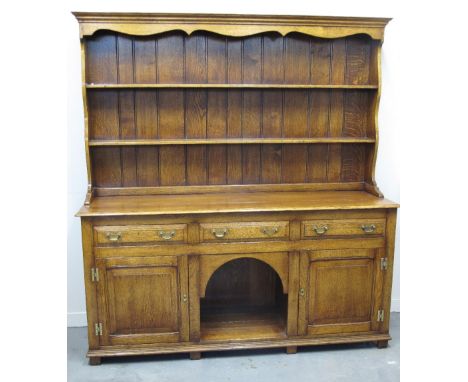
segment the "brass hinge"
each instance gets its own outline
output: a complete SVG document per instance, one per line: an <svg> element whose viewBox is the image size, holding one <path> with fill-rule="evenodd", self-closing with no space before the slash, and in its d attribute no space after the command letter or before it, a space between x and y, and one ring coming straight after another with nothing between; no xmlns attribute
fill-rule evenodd
<svg viewBox="0 0 468 382"><path fill-rule="evenodd" d="M384 320L384 311L385 310L382 309L378 310L377 315L377 322L383 322Z"/></svg>
<svg viewBox="0 0 468 382"><path fill-rule="evenodd" d="M91 268L91 276L92 282L99 282L99 272L98 268Z"/></svg>
<svg viewBox="0 0 468 382"><path fill-rule="evenodd" d="M95 335L98 336L102 336L102 323L95 323Z"/></svg>
<svg viewBox="0 0 468 382"><path fill-rule="evenodd" d="M387 270L388 266L388 264L387 257L384 257L380 259L381 265L381 270Z"/></svg>

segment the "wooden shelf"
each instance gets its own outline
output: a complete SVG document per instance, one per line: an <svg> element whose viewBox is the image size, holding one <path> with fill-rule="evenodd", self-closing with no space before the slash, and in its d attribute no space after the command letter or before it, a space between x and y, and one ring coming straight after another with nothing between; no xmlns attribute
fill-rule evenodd
<svg viewBox="0 0 468 382"><path fill-rule="evenodd" d="M311 144L320 143L324 144L335 143L375 143L375 139L371 138L337 137L325 137L321 138L238 138L216 139L149 139L127 140L89 140L89 146L141 146L164 145L205 145L228 144Z"/></svg>
<svg viewBox="0 0 468 382"><path fill-rule="evenodd" d="M352 89L378 89L378 85L335 85L325 84L321 85L315 84L212 84L202 83L166 84L156 84L152 83L144 84L96 84L93 83L84 85L89 89L154 89L165 88L188 89L201 89L205 88L224 89Z"/></svg>
<svg viewBox="0 0 468 382"><path fill-rule="evenodd" d="M221 314L202 314L201 321L201 341L208 341L233 340L243 340L254 339L258 340L265 339L273 339L286 338L286 324L280 312L257 312L253 311L248 313L240 311L238 312L233 309L232 312Z"/></svg>
<svg viewBox="0 0 468 382"><path fill-rule="evenodd" d="M278 192L273 191L269 192L221 193L205 194L201 198L199 194L177 195L114 196L104 197L95 197L89 206L83 206L76 216L93 216L166 215L221 213L300 211L370 209L398 208L398 204L372 195L363 191L316 191Z"/></svg>

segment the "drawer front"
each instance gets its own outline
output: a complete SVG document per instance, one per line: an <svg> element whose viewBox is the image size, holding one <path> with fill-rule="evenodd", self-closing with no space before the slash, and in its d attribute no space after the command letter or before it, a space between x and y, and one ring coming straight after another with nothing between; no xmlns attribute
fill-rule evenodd
<svg viewBox="0 0 468 382"><path fill-rule="evenodd" d="M167 225L149 225L115 226L98 226L94 228L96 244L151 243L156 243L160 244L176 242L179 243L183 243L187 242L187 224L169 224Z"/></svg>
<svg viewBox="0 0 468 382"><path fill-rule="evenodd" d="M238 240L238 241L251 239L260 240L266 240L285 239L289 238L289 222L285 221L281 221L277 222L240 222L218 223L212 223L200 224L200 242L209 242Z"/></svg>
<svg viewBox="0 0 468 382"><path fill-rule="evenodd" d="M302 222L301 232L301 236L303 239L312 238L324 238L332 236L380 236L384 235L385 229L385 219L344 219L342 220L311 220Z"/></svg>

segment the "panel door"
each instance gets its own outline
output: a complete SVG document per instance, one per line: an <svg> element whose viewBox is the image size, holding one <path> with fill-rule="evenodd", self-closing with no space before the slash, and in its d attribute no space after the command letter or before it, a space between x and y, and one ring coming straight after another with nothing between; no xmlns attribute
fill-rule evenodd
<svg viewBox="0 0 468 382"><path fill-rule="evenodd" d="M300 259L299 308L298 330L300 335L315 335L379 331L378 311L381 307L383 279L380 267L380 259L385 253L383 249L353 249L351 250L331 250L303 252Z"/></svg>
<svg viewBox="0 0 468 382"><path fill-rule="evenodd" d="M100 345L121 345L155 343L167 343L183 341L188 341L188 293L187 256L156 256L146 257L96 259L96 265L99 271L99 280L97 284L99 320L102 326L102 333L100 337Z"/></svg>

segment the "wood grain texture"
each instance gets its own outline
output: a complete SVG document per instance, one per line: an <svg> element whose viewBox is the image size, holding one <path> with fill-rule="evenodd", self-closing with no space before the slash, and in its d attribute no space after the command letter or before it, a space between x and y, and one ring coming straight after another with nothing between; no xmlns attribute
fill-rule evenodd
<svg viewBox="0 0 468 382"><path fill-rule="evenodd" d="M101 197L95 198L92 205L82 207L77 216L108 216L131 215L159 215L197 213L248 212L273 211L286 211L337 210L398 208L398 204L376 197L365 192L353 191L320 191L315 192L267 192L223 194L206 194L202 200L197 194L183 195L158 195Z"/></svg>
<svg viewBox="0 0 468 382"><path fill-rule="evenodd" d="M339 333L368 332L374 329L372 324L377 322L376 311L374 305L378 306L379 302L374 300L380 296L382 285L381 281L382 275L378 271L379 260L376 250L332 250L306 253L302 255L301 270L303 276L301 286L304 290L302 308L300 312L301 333L311 336L316 335Z"/></svg>
<svg viewBox="0 0 468 382"><path fill-rule="evenodd" d="M199 351L207 352L210 351L219 351L268 348L281 348L287 346L309 346L358 343L377 341L387 341L392 339L388 334L371 333L369 334L360 334L337 336L322 336L315 338L298 338L273 340L241 341L202 343L181 344L159 345L133 346L108 348L104 348L97 350L90 350L87 354L88 357L114 357L144 355L167 354L186 352Z"/></svg>
<svg viewBox="0 0 468 382"><path fill-rule="evenodd" d="M344 156L341 146L304 146L322 143L374 143L370 117L373 104L365 87L376 88L367 80L379 78L369 72L375 70L372 40L362 37L349 37L332 42L297 34L281 37L270 33L240 40L199 32L190 37L175 31L161 35L129 38L112 33L100 32L87 41L89 75L88 96L90 146L113 146L116 150L92 151L90 165L95 176L94 187L137 187L285 183L346 182L361 181L375 156L372 151L364 148L346 151ZM172 146L143 150L120 150L119 146ZM234 90L231 86L244 84L266 88ZM249 144L248 147L224 147L224 144ZM279 85L297 87L289 90L274 89ZM255 146L256 143L284 145L275 147ZM104 71L95 67L104 65L111 70ZM206 86L230 86L226 88L202 88ZM174 146L186 144L198 146L183 148ZM335 90L319 89L325 87L343 87ZM366 163L362 168L356 157ZM113 81L118 88L111 89ZM204 147L207 143L217 147ZM108 173L114 175L101 178Z"/></svg>
<svg viewBox="0 0 468 382"><path fill-rule="evenodd" d="M264 32L274 31L284 36L296 31L313 36L328 38L334 38L357 34L366 34L375 39L383 39L384 28L391 19L387 18L353 17L299 16L238 15L202 14L167 14L145 13L112 13L72 12L80 24L80 37L91 36L97 31L103 29L112 30L123 33L137 35L152 35L178 29L190 34L201 29L215 33L231 36L246 36L258 34Z"/></svg>
<svg viewBox="0 0 468 382"><path fill-rule="evenodd" d="M179 322L179 312L181 308L179 301L180 291L177 262L173 261L175 257L139 258L113 260L109 259L98 259L96 264L100 272L98 285L99 307L99 317L103 327L103 334L101 338L101 345L135 344L153 342L177 342L181 334L186 333L188 323L184 320Z"/></svg>
<svg viewBox="0 0 468 382"><path fill-rule="evenodd" d="M83 256L84 279L84 283L86 290L86 299L87 321L88 343L89 349L97 349L99 346L99 338L94 335L94 325L99 322L97 303L97 295L96 286L91 279L91 270L95 265L95 261L93 251L93 239L92 222L88 219L82 219L81 224Z"/></svg>
<svg viewBox="0 0 468 382"><path fill-rule="evenodd" d="M287 331L288 337L296 336L298 333L298 307L299 289L299 252L290 252L288 256L289 258L288 270L289 278L288 294L287 325Z"/></svg>

